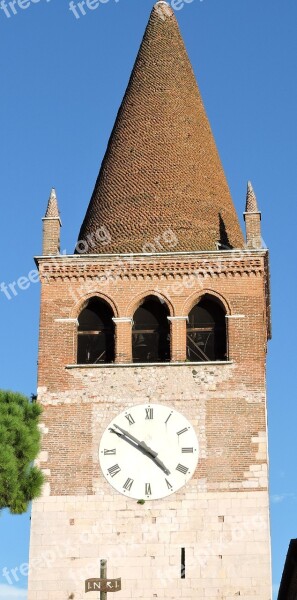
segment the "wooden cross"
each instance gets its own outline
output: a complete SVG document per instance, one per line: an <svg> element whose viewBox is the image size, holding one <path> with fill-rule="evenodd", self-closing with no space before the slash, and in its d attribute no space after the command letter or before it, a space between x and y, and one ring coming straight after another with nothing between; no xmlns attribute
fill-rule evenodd
<svg viewBox="0 0 297 600"><path fill-rule="evenodd" d="M121 578L115 579L107 579L107 561L104 559L100 561L100 578L93 578L85 580L85 592L96 591L100 591L100 600L107 600L107 593L112 592L121 591Z"/></svg>
<svg viewBox="0 0 297 600"><path fill-rule="evenodd" d="M101 560L100 563L100 578L103 579L107 579L107 561L105 560ZM100 592L100 600L107 600L107 592Z"/></svg>

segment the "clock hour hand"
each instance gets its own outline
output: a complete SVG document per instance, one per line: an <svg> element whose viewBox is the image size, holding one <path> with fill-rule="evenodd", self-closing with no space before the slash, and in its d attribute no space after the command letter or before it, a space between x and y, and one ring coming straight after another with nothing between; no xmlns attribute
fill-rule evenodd
<svg viewBox="0 0 297 600"><path fill-rule="evenodd" d="M155 456L150 455L138 442L134 436L129 436L129 437L123 433L119 431L117 431L111 427L110 426L109 431L112 433L116 435L120 438L124 440L133 447L137 449L147 456L149 456L152 460Z"/></svg>
<svg viewBox="0 0 297 600"><path fill-rule="evenodd" d="M140 441L126 430L120 427L121 426L114 425L114 427L120 431L124 436L128 438L145 450L148 454L152 456L152 458L156 458L158 453L157 453L150 448L150 447L146 445L144 441Z"/></svg>

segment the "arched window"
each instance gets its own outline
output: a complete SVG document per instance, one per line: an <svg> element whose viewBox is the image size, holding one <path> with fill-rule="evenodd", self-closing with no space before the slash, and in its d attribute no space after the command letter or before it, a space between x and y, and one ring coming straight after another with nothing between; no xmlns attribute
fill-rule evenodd
<svg viewBox="0 0 297 600"><path fill-rule="evenodd" d="M133 320L132 343L132 348L133 362L164 362L170 360L170 328L168 319L169 313L168 307L155 296L148 296L134 314Z"/></svg>
<svg viewBox="0 0 297 600"><path fill-rule="evenodd" d="M225 311L221 304L216 298L209 296L205 296L190 310L187 328L187 359L191 361L206 361L227 360L226 329Z"/></svg>
<svg viewBox="0 0 297 600"><path fill-rule="evenodd" d="M77 360L78 364L87 364L110 363L114 361L114 324L112 320L113 312L110 306L104 301L98 298L91 298L80 314L78 320L78 331Z"/></svg>

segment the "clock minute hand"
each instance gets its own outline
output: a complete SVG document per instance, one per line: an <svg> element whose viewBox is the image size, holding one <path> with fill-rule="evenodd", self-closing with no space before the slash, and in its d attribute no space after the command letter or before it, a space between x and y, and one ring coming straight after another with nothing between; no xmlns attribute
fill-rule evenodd
<svg viewBox="0 0 297 600"><path fill-rule="evenodd" d="M157 458L158 454L149 447L144 441L140 441L127 431L124 429L116 425L113 426L120 431L121 431L121 433L134 442L141 448L145 451L145 452L153 461L156 465L164 471L166 475L170 475L170 472L159 458Z"/></svg>
<svg viewBox="0 0 297 600"><path fill-rule="evenodd" d="M139 440L127 431L119 426L114 424L114 427L120 431L118 432L111 428L110 429L111 432L114 433L124 439L136 448L137 448L152 460L160 469L164 471L166 475L170 475L170 471L166 467L162 461L157 457L157 453L147 446L145 442Z"/></svg>
<svg viewBox="0 0 297 600"><path fill-rule="evenodd" d="M114 425L114 427L123 433L126 437L130 439L134 442L140 447L148 453L151 457L155 459L156 458L158 453L154 451L148 446L147 446L145 442L139 440L131 434L126 430L120 427L121 426Z"/></svg>
<svg viewBox="0 0 297 600"><path fill-rule="evenodd" d="M166 475L170 475L170 472L161 460L156 457L154 458L152 457L153 462L162 470L164 471Z"/></svg>

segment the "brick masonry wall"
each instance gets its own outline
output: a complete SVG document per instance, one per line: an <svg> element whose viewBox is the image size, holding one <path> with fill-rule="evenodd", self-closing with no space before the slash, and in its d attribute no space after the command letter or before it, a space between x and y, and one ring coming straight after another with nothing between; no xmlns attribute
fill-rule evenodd
<svg viewBox="0 0 297 600"><path fill-rule="evenodd" d="M253 213L245 213L245 222L246 230L247 246L251 248L262 248L261 227L261 213L257 212Z"/></svg>
<svg viewBox="0 0 297 600"><path fill-rule="evenodd" d="M30 559L31 563L28 600L63 600L74 594L75 600L84 598L84 578L98 576L100 557L109 559L109 577L123 577L123 588L116 598L183 598L190 600L209 597L227 600L240 595L244 599L270 600L270 548L268 514L265 361L267 334L267 276L264 263L265 251L237 255L233 252L206 256L164 257L159 259L139 258L128 268L118 266L108 284L102 284L102 274L112 267L112 258L63 258L51 263L41 260L42 289L39 360L39 400L43 405L43 446L39 461L47 476L43 497L33 504ZM76 318L88 297L97 294L108 299L116 317L131 317L145 294L158 293L167 301L171 316L185 316L204 292L216 294L226 306L228 329L229 361L225 363L188 363L138 367L133 365L76 366ZM148 401L167 405L185 414L195 427L200 444L200 456L195 474L186 486L166 499L148 502L143 507L115 492L101 473L98 452L100 437L112 418L127 407ZM117 345L127 357L131 351L131 325L119 323ZM179 320L171 323L175 327L173 358L185 342ZM186 547L186 579L180 579L180 547Z"/></svg>
<svg viewBox="0 0 297 600"><path fill-rule="evenodd" d="M136 257L131 265L129 260L99 257L95 259L84 257L60 257L50 261L46 258L40 260L40 270L43 283L42 287L39 356L39 385L54 390L71 389L72 381L65 370L65 365L76 363L76 319L88 298L97 295L108 301L113 309L115 317L132 317L145 295L156 294L167 303L171 316L185 316L204 293L214 294L225 304L227 315L233 317L229 321L229 358L236 361L242 368L241 377L253 385L264 384L267 333L265 252L252 252L231 252L178 256L169 255L158 259ZM117 341L124 360L131 355L131 329L126 324L122 327L123 335ZM176 344L186 343L175 335ZM172 350L173 357L180 349L175 346Z"/></svg>
<svg viewBox="0 0 297 600"><path fill-rule="evenodd" d="M264 389L256 392L238 381L238 367L234 364L207 365L203 363L193 365L189 364L180 365L138 366L78 367L68 369L73 389L62 392L50 392L44 388L39 388L39 398L44 407L43 419L44 423L43 449L45 453L41 455L41 466L47 470L50 493L54 495L97 494L102 484L98 455L100 437L111 420L129 406L152 402L168 405L183 413L193 424L198 432L200 447L200 458L194 478L198 478L200 487L203 491L216 489L267 489L266 452L266 418Z"/></svg>
<svg viewBox="0 0 297 600"><path fill-rule="evenodd" d="M60 246L60 230L61 226L59 218L51 217L47 217L43 219L43 255L55 255L59 252Z"/></svg>

